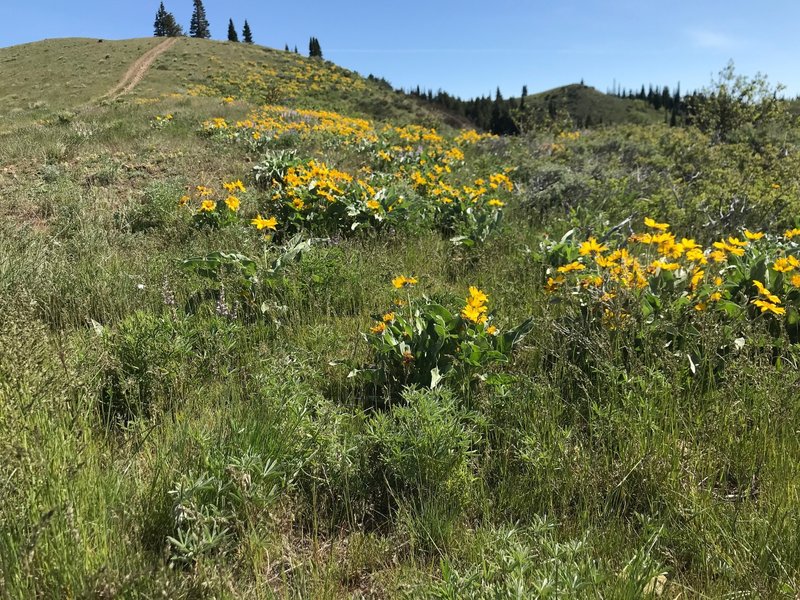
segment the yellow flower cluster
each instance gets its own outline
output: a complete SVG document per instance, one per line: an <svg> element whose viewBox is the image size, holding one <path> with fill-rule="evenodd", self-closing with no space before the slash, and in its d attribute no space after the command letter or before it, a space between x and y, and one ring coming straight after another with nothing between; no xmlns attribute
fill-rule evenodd
<svg viewBox="0 0 800 600"><path fill-rule="evenodd" d="M758 262L758 257L764 256L773 274L770 280L780 287L787 282L793 287L800 287L800 259L784 250L785 243L764 240L765 234L744 229L742 237L728 236L715 242L705 249L693 239L679 238L669 231L670 226L648 217L643 220L648 231L631 235L625 243L614 249L592 236L578 245L577 251L578 259L551 269L545 285L546 291L553 293L566 286L574 274L580 274L574 282L578 288L597 290L597 298L604 303L616 297L620 290L660 289L654 282L667 273L676 283L670 285L670 289L683 289L683 297L691 301L695 310L704 311L711 304L725 299L737 301L729 291L738 287L737 283L730 283L730 277L747 277L748 269L742 266L742 261ZM779 296L758 280L751 280L757 296L748 301L762 312L782 316L786 311ZM786 241L799 234L790 229L783 236ZM751 254L744 256L752 246ZM788 275L784 280L778 275Z"/></svg>
<svg viewBox="0 0 800 600"><path fill-rule="evenodd" d="M460 314L463 318L476 324L482 324L486 323L487 319L488 306L486 304L488 300L488 296L477 287L471 286L469 289L469 295L466 299L466 303Z"/></svg>
<svg viewBox="0 0 800 600"><path fill-rule="evenodd" d="M201 85L196 84L188 86L188 94L192 96L204 96L234 98L228 94L233 90L237 98L261 99L277 96L287 99L343 92L356 92L365 90L367 86L365 80L352 72L329 63L281 52L271 57L269 63L245 62L241 69L233 72L220 60L213 56L210 61L218 66L208 76L208 83Z"/></svg>

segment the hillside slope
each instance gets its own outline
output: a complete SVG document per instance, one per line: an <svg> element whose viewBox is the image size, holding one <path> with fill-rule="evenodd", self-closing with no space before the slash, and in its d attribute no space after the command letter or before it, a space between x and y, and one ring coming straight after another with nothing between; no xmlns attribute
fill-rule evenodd
<svg viewBox="0 0 800 600"><path fill-rule="evenodd" d="M130 65L141 55L159 44L161 40L154 38L146 38L114 41L80 38L52 39L0 49L0 69L3 74L3 86L0 92L0 117L22 117L71 108L100 97L116 84Z"/></svg>
<svg viewBox="0 0 800 600"><path fill-rule="evenodd" d="M213 97L230 96L256 104L284 104L304 108L332 110L374 119L433 124L445 122L455 126L466 125L463 120L421 103L380 83L328 62L262 46L177 37L175 44L157 58L134 88L127 91L128 98L140 102L150 102L175 94ZM99 100L112 91L135 62L163 41L157 37L117 41L75 38L49 40L0 49L0 62L5 78L0 105L0 125L33 120Z"/></svg>
<svg viewBox="0 0 800 600"><path fill-rule="evenodd" d="M558 112L566 112L582 126L627 123L643 124L663 122L664 115L641 101L629 100L607 95L591 87L580 84L571 84L525 97L525 103L535 112L552 115Z"/></svg>

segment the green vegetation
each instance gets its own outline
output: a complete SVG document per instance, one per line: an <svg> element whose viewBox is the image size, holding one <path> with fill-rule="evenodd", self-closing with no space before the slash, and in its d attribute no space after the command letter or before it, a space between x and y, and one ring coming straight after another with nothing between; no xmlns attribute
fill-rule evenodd
<svg viewBox="0 0 800 600"><path fill-rule="evenodd" d="M154 37L175 37L183 35L182 27L178 24L173 14L167 11L164 6L163 2L161 2L155 18L154 27Z"/></svg>
<svg viewBox="0 0 800 600"><path fill-rule="evenodd" d="M239 38L232 19L229 19L228 32L228 41L235 42L239 42Z"/></svg>
<svg viewBox="0 0 800 600"><path fill-rule="evenodd" d="M249 44L253 44L252 32L250 28L249 23L245 20L242 32L242 42Z"/></svg>
<svg viewBox="0 0 800 600"><path fill-rule="evenodd" d="M191 17L189 35L194 38L207 39L211 37L209 25L206 15L202 0L194 0L194 5L193 12Z"/></svg>
<svg viewBox="0 0 800 600"><path fill-rule="evenodd" d="M321 58L323 57L320 44L316 37L311 37L309 43L309 57L314 58Z"/></svg>
<svg viewBox="0 0 800 600"><path fill-rule="evenodd" d="M249 45L183 38L157 59L134 91L111 102L91 102L115 85L132 61L161 41L49 41L0 51L3 64L35 78L49 55L67 55L87 86L72 106L54 76L27 92L49 103L33 109L12 77L0 113L0 303L0 597L258 598L288 597L563 598L723 597L796 598L800 592L800 353L800 136L783 103L770 104L767 119L729 119L723 136L712 126L671 128L660 119L585 130L557 118L505 139L455 128L429 106L321 60ZM103 74L86 68L97 59L97 46L117 51ZM758 96L730 110L767 109ZM720 103L702 108L716 124Z"/></svg>

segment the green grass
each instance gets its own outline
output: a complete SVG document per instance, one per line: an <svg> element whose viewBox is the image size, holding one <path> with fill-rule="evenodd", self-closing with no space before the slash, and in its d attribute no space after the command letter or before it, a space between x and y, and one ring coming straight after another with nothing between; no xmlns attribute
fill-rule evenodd
<svg viewBox="0 0 800 600"><path fill-rule="evenodd" d="M201 121L212 117L243 118L254 105L246 99L224 106L219 97L167 97L220 68L245 69L250 57L305 62L277 51L182 39L154 67L134 96L59 118L54 114L102 94L100 81L74 104L59 96L38 116L0 111L6 131L0 139L0 303L0 574L0 597L117 597L143 598L544 597L717 597L795 598L800 591L800 461L797 347L772 336L765 320L735 325L711 315L696 321L697 368L670 342L672 322L634 318L626 330L610 330L582 317L579 305L547 295L540 242L570 229L599 234L632 212L669 217L677 233L716 237L745 224L781 232L795 213L791 190L798 186L792 142L712 146L701 133L654 126L618 127L564 141L547 134L485 143L468 158L490 169L512 166L517 187L502 228L472 252L457 248L435 228L339 234L315 243L277 275L259 274L257 313L241 311L235 319L216 314L215 298L195 303L212 284L180 267L180 260L220 249L262 257L264 243L248 229L198 230L176 201L191 186L241 179L252 189L254 155L243 146L198 133ZM489 380L470 386L448 381L436 390L408 390L386 403L349 371L372 360L364 333L396 298L390 280L398 274L415 275L421 292L458 310L471 284L486 290L502 330L533 316L535 328L507 363L492 368ZM311 138L286 141L300 155L353 169L366 161L358 151ZM294 104L375 114L335 89L293 100ZM704 228L705 218L734 190L747 199L746 209ZM231 304L238 283L228 274L224 280ZM162 129L151 125L155 115L175 115ZM747 340L741 352L730 352L730 337Z"/></svg>
<svg viewBox="0 0 800 600"><path fill-rule="evenodd" d="M5 81L0 99L0 130L5 130L21 121L30 121L50 113L75 108L88 101L99 98L117 83L130 65L140 56L159 42L154 38L146 38L116 41L78 38L48 40L0 49L0 63L3 67Z"/></svg>

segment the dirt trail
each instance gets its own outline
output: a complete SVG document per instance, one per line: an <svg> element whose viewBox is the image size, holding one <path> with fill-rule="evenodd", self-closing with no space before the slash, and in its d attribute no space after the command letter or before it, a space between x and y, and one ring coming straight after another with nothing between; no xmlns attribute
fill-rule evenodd
<svg viewBox="0 0 800 600"><path fill-rule="evenodd" d="M133 90L143 78L155 60L162 54L171 48L177 42L177 38L168 38L145 53L131 65L116 86L104 95L101 99L108 99L112 100Z"/></svg>

